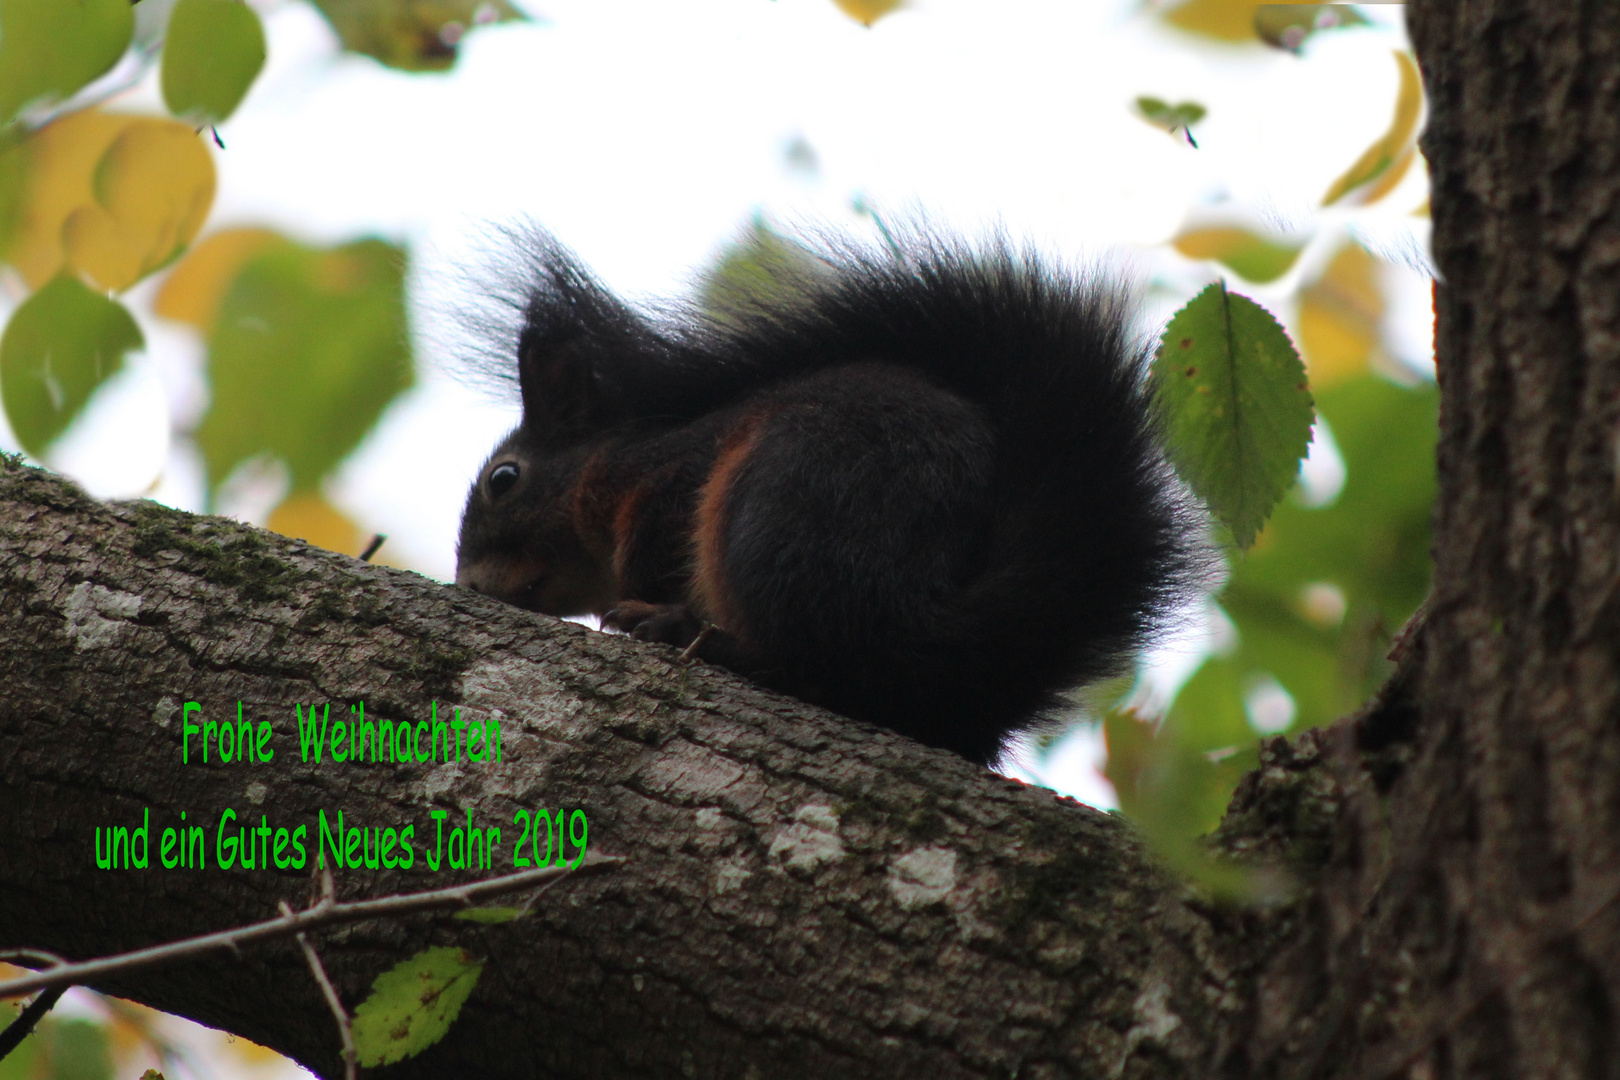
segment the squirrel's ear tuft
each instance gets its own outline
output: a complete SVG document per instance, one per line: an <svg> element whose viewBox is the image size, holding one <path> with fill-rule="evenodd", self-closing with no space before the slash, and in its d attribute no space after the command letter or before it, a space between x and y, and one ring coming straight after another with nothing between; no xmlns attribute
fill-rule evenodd
<svg viewBox="0 0 1620 1080"><path fill-rule="evenodd" d="M595 353L602 347L582 330L563 338L540 333L532 325L525 328L519 340L518 365L525 426L543 432L549 441L569 442L589 435L603 426L602 410L595 377Z"/></svg>

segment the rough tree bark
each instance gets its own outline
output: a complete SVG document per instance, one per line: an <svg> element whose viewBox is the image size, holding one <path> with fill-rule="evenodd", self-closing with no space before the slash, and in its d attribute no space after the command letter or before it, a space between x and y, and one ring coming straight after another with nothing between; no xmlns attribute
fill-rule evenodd
<svg viewBox="0 0 1620 1080"><path fill-rule="evenodd" d="M1402 642L1396 677L1362 713L1326 731L1268 745L1217 840L1227 850L1288 865L1299 887L1292 903L1261 912L1211 906L1167 877L1118 820L645 648L231 524L139 504L105 507L14 463L0 470L0 889L0 940L84 957L256 919L308 890L307 876L266 871L97 871L91 854L94 827L198 814L211 829L225 806L288 827L340 809L351 823L429 826L431 808L511 830L516 808L585 808L594 850L627 856L624 868L550 891L533 919L489 928L429 919L324 934L320 945L348 1002L358 1002L373 975L426 942L458 942L493 959L450 1038L393 1073L585 1077L1620 1077L1620 655L1620 6L1609 0L1422 0L1408 9L1429 92L1442 418L1434 596ZM241 1032L331 1074L337 1064L332 1026L292 946L144 975L107 988ZM291 704L364 700L372 719L424 719L433 701L505 719L503 765L312 766L297 761ZM276 723L278 754L271 766L178 764L178 702ZM344 896L446 882L446 875L343 871Z"/></svg>

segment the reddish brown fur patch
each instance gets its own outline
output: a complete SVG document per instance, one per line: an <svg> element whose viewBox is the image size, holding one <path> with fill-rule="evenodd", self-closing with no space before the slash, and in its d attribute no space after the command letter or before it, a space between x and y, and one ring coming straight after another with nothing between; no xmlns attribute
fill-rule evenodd
<svg viewBox="0 0 1620 1080"><path fill-rule="evenodd" d="M727 435L700 491L693 534L694 571L690 589L690 604L707 620L739 637L747 633L738 614L727 602L727 588L723 573L724 535L730 494L737 474L752 453L762 433L765 414L743 416Z"/></svg>
<svg viewBox="0 0 1620 1080"><path fill-rule="evenodd" d="M622 585L626 565L633 541L641 506L652 489L650 484L640 483L622 495L617 504L612 523L612 564L615 577Z"/></svg>
<svg viewBox="0 0 1620 1080"><path fill-rule="evenodd" d="M570 516L583 546L605 564L612 556L614 536L611 513L613 492L609 489L607 479L607 453L598 449L589 456L580 469L571 495Z"/></svg>

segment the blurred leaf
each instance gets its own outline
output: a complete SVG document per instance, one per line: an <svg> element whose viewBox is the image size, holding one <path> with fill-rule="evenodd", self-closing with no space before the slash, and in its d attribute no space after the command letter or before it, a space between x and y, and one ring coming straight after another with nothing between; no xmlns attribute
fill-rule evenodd
<svg viewBox="0 0 1620 1080"><path fill-rule="evenodd" d="M371 995L355 1011L353 1030L360 1066L371 1067L392 1063L417 1054L443 1038L479 979L483 965L463 949L437 946L417 954L375 979Z"/></svg>
<svg viewBox="0 0 1620 1080"><path fill-rule="evenodd" d="M1335 257L1321 277L1302 293L1298 322L1300 343L1313 386L1319 389L1367 371L1370 359L1381 342L1380 325L1386 307L1379 280L1378 261L1357 244L1346 245Z"/></svg>
<svg viewBox="0 0 1620 1080"><path fill-rule="evenodd" d="M40 1075L41 1040L37 1026L12 1052L0 1059L0 1080L31 1080ZM0 1028L9 1025L21 1011L22 1001L0 1003ZM41 1021L41 1025L54 1022L54 1018L48 1016ZM24 974L19 969L16 974Z"/></svg>
<svg viewBox="0 0 1620 1080"><path fill-rule="evenodd" d="M1255 40L1254 14L1259 4L1254 0L1190 0L1162 14L1166 22L1182 30L1224 42L1247 42Z"/></svg>
<svg viewBox="0 0 1620 1080"><path fill-rule="evenodd" d="M271 229L249 227L223 230L209 235L190 250L165 280L154 303L154 310L159 316L189 323L206 334L212 331L225 292L248 260L275 245L290 242Z"/></svg>
<svg viewBox="0 0 1620 1080"><path fill-rule="evenodd" d="M756 216L745 233L725 248L712 266L704 272L698 291L699 303L707 314L723 319L729 311L749 310L762 303L770 304L775 294L797 295L797 284L825 272L824 264L798 242L777 232L760 216Z"/></svg>
<svg viewBox="0 0 1620 1080"><path fill-rule="evenodd" d="M27 196L31 158L28 141L15 129L0 133L0 262L6 261L12 244L22 225Z"/></svg>
<svg viewBox="0 0 1620 1080"><path fill-rule="evenodd" d="M311 0L335 28L345 49L371 56L387 66L407 71L436 71L449 69L455 63L459 41L472 26L508 21L526 21L526 16L506 0Z"/></svg>
<svg viewBox="0 0 1620 1080"><path fill-rule="evenodd" d="M128 47L135 27L129 0L0 0L0 129L9 124L29 105L63 100L112 68Z"/></svg>
<svg viewBox="0 0 1620 1080"><path fill-rule="evenodd" d="M1141 96L1136 99L1135 105L1139 115L1149 123L1170 133L1185 132L1187 140L1193 147L1197 145L1191 133L1191 125L1203 119L1207 109L1195 102L1183 102L1173 106L1161 99L1149 96Z"/></svg>
<svg viewBox="0 0 1620 1080"><path fill-rule="evenodd" d="M271 514L266 527L285 536L300 539L319 547L349 555L359 555L362 543L362 531L351 519L316 492L303 492L292 495L281 502Z"/></svg>
<svg viewBox="0 0 1620 1080"><path fill-rule="evenodd" d="M1347 171L1334 181L1323 198L1323 206L1331 205L1358 189L1383 177L1396 166L1413 146L1423 103L1421 77L1415 62L1409 54L1395 51L1400 83L1394 115L1387 131L1367 149ZM1381 195L1387 192L1393 185L1387 184L1371 189Z"/></svg>
<svg viewBox="0 0 1620 1080"><path fill-rule="evenodd" d="M1329 722L1360 706L1386 676L1388 641L1426 595L1430 578L1430 517L1436 489L1434 450L1437 433L1438 392L1431 383L1405 388L1365 373L1319 391L1318 408L1331 427L1347 472L1343 489L1331 506L1312 508L1290 499L1278 507L1259 543L1234 565L1220 601L1238 631L1239 646L1229 659L1241 678L1268 673L1288 691L1296 704L1295 731ZM1346 611L1336 622L1313 617L1304 599L1308 588L1331 585L1342 595ZM1179 696L1172 711L1184 708Z"/></svg>
<svg viewBox="0 0 1620 1080"><path fill-rule="evenodd" d="M1264 238L1245 229L1234 227L1211 227L1191 230L1180 235L1173 242L1178 251L1189 258L1217 260L1248 280L1259 283L1271 282L1282 276L1292 267L1303 247L1303 243L1284 244Z"/></svg>
<svg viewBox="0 0 1620 1080"><path fill-rule="evenodd" d="M111 1080L113 1069L106 1034L101 1024L89 1020L62 1018L38 1030L48 1059L50 1080Z"/></svg>
<svg viewBox="0 0 1620 1080"><path fill-rule="evenodd" d="M1211 858L1197 840L1218 825L1239 778L1258 761L1255 746L1216 759L1186 744L1170 721L1158 728L1140 719L1131 709L1119 709L1106 714L1103 725L1107 748L1106 777L1114 787L1123 812L1142 829L1157 852L1176 870L1203 887L1220 895L1240 897L1251 891L1251 876L1245 869Z"/></svg>
<svg viewBox="0 0 1620 1080"><path fill-rule="evenodd" d="M123 128L98 161L92 179L94 202L77 207L66 217L62 232L68 263L108 290L121 291L175 259L201 228L213 200L216 179L212 156L194 131L175 120L141 117Z"/></svg>
<svg viewBox="0 0 1620 1080"><path fill-rule="evenodd" d="M196 434L212 487L243 461L268 452L286 462L294 493L314 490L322 477L359 443L386 405L413 381L403 296L404 252L380 240L364 240L326 251L286 242L275 244L247 261L226 292L209 337L208 373L213 399Z"/></svg>
<svg viewBox="0 0 1620 1080"><path fill-rule="evenodd" d="M1185 750L1202 755L1224 751L1253 742L1256 734L1250 724L1244 701L1243 670L1228 657L1210 656L1183 686L1172 703L1165 722ZM1215 817L1203 831L1213 827L1219 816L1220 808L1215 808Z"/></svg>
<svg viewBox="0 0 1620 1080"><path fill-rule="evenodd" d="M171 113L201 127L220 123L235 110L263 66L266 53L264 30L256 13L241 0L178 0L170 17L163 53L161 86L165 103Z"/></svg>
<svg viewBox="0 0 1620 1080"><path fill-rule="evenodd" d="M1356 26L1369 25L1369 21L1351 6L1346 4L1262 4L1257 7L1254 14L1254 29L1257 36L1268 45L1297 53L1311 35L1317 32Z"/></svg>
<svg viewBox="0 0 1620 1080"><path fill-rule="evenodd" d="M871 26L879 19L903 6L904 0L834 0L835 4L847 15L867 26Z"/></svg>
<svg viewBox="0 0 1620 1080"><path fill-rule="evenodd" d="M126 354L143 348L144 340L134 320L118 302L90 290L75 277L64 275L53 280L17 307L0 338L0 393L10 425L24 449L37 458L66 429L100 384L121 368Z"/></svg>
<svg viewBox="0 0 1620 1080"><path fill-rule="evenodd" d="M1312 401L1301 362L1282 329L1265 309L1218 283L1207 288L1175 315L1165 331L1151 372L1157 395L1166 416L1168 449L1176 471L1229 529L1238 547L1247 547L1279 498L1293 482L1311 437Z"/></svg>
<svg viewBox="0 0 1620 1080"><path fill-rule="evenodd" d="M5 253L6 261L18 269L28 286L37 289L59 273L65 262L62 238L63 224L73 211L96 200L91 184L99 161L117 136L140 118L85 109L66 116L33 133L5 152L9 167L24 173L12 240Z"/></svg>

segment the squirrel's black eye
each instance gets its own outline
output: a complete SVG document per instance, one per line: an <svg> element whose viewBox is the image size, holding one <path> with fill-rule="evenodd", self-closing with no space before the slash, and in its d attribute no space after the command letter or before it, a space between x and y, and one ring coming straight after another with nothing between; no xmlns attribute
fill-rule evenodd
<svg viewBox="0 0 1620 1080"><path fill-rule="evenodd" d="M516 484L520 476L520 467L514 462L504 462L495 466L491 471L487 481L489 493L492 498L498 499L513 488Z"/></svg>

